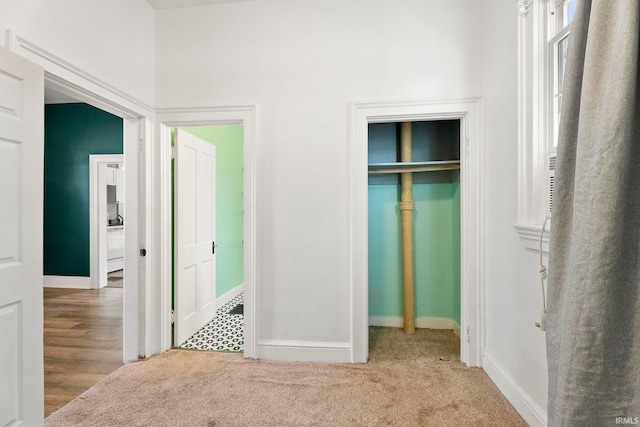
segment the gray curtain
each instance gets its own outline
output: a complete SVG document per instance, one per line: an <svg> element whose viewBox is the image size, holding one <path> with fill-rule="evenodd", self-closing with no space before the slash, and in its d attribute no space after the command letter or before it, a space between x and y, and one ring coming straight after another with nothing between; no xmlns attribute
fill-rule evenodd
<svg viewBox="0 0 640 427"><path fill-rule="evenodd" d="M570 35L558 148L550 249L548 293L547 346L549 381L548 426L612 426L640 420L640 116L638 58L640 0L579 0Z"/></svg>

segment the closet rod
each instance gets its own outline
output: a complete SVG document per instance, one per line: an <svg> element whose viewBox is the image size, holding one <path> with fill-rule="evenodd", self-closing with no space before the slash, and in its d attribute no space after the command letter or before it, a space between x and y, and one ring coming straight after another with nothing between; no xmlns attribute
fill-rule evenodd
<svg viewBox="0 0 640 427"><path fill-rule="evenodd" d="M369 168L375 168L377 169L389 167L402 166L412 167L413 166L427 166L450 165L459 165L461 160L435 160L433 161L424 161L420 162L416 161L404 162L398 162L376 163L368 163Z"/></svg>
<svg viewBox="0 0 640 427"><path fill-rule="evenodd" d="M369 168L368 171L369 174L381 174L398 173L413 172L411 173L420 172L430 172L452 170L460 170L460 164L437 165L429 166L401 166L397 163L395 167L375 168Z"/></svg>

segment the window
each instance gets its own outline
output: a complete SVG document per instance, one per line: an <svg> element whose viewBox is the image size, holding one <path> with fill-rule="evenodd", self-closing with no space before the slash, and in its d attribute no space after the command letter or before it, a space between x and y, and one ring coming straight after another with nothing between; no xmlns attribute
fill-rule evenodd
<svg viewBox="0 0 640 427"><path fill-rule="evenodd" d="M549 68L548 81L549 94L547 99L549 115L547 124L549 131L547 135L548 139L547 147L549 152L555 152L557 144L560 114L562 102L563 84L567 52L568 48L570 24L573 19L577 0L555 0L549 2L548 34L547 51Z"/></svg>
<svg viewBox="0 0 640 427"><path fill-rule="evenodd" d="M550 167L554 164L563 92L563 81L570 30L570 27L578 0L515 0L519 12L518 19L518 143L519 147L518 212L518 219L515 227L525 247L537 251L539 246L539 238L545 216L550 208L550 197L553 179L553 172Z"/></svg>

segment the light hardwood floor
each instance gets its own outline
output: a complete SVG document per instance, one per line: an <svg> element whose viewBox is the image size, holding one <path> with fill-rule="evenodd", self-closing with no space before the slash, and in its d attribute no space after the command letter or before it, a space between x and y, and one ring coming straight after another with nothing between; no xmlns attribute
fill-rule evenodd
<svg viewBox="0 0 640 427"><path fill-rule="evenodd" d="M104 288L97 290L88 290L44 288L44 367L45 417L68 403L122 365L122 336L123 288Z"/></svg>

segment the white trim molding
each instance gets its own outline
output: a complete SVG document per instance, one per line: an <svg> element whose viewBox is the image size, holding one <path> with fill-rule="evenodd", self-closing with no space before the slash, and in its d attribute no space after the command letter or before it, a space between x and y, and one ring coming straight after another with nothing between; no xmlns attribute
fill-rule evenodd
<svg viewBox="0 0 640 427"><path fill-rule="evenodd" d="M531 238L536 229L540 232L545 215L545 162L546 132L544 126L546 114L546 54L546 1L535 0L524 2L517 2L521 12L525 10L533 13L519 13L518 18L518 192L517 221L514 227L524 245L528 250L539 251Z"/></svg>
<svg viewBox="0 0 640 427"><path fill-rule="evenodd" d="M82 276L66 276L48 275L44 275L43 286L46 288L56 288L79 289L91 289L91 278Z"/></svg>
<svg viewBox="0 0 640 427"><path fill-rule="evenodd" d="M244 265L244 356L251 358L256 358L256 323L258 284L256 275L258 259L256 252L256 173L258 150L258 110L256 105L180 108L157 109L156 132L159 149L155 161L158 166L156 178L159 196L154 210L157 217L157 228L155 232L159 240L156 247L159 254L159 278L160 298L158 304L160 308L160 319L154 328L154 335L159 336L161 351L167 351L171 346L172 341L171 330L172 270L172 241L171 226L172 222L171 165L171 128L183 127L239 124L243 126L243 193L244 215L243 221L244 249L243 257Z"/></svg>
<svg viewBox="0 0 640 427"><path fill-rule="evenodd" d="M542 226L519 224L515 224L514 227L520 238L521 242L527 250L537 253L540 253L540 243L542 230ZM542 250L543 254L548 254L549 248L549 243L550 235L547 227L542 237Z"/></svg>
<svg viewBox="0 0 640 427"><path fill-rule="evenodd" d="M312 362L335 363L347 363L351 361L351 347L349 343L319 342L296 341L290 340L263 340L258 342L257 349L257 357L261 359L294 362Z"/></svg>
<svg viewBox="0 0 640 427"><path fill-rule="evenodd" d="M522 15L527 15L529 11L530 0L517 0L517 4L519 12Z"/></svg>
<svg viewBox="0 0 640 427"><path fill-rule="evenodd" d="M455 320L450 318L430 317L415 317L415 324L416 328L430 329L451 330L459 336L460 334L460 325ZM373 326L390 327L399 328L403 327L403 323L404 321L402 317L382 316L369 316L369 325Z"/></svg>
<svg viewBox="0 0 640 427"><path fill-rule="evenodd" d="M368 192L368 170L367 166L368 150L368 123L443 120L460 120L461 168L461 329L461 360L469 366L480 366L484 342L484 244L484 186L483 111L483 102L481 98L422 100L354 103L350 105L348 154L350 169L349 177L350 195L350 219L351 311L352 324L351 329L352 348L351 362L357 363L366 362L368 355Z"/></svg>
<svg viewBox="0 0 640 427"><path fill-rule="evenodd" d="M547 422L546 411L536 403L534 399L521 388L513 378L507 372L489 353L485 353L482 367L489 377L496 385L501 392L530 426L535 427L547 427Z"/></svg>
<svg viewBox="0 0 640 427"><path fill-rule="evenodd" d="M97 107L120 116L123 107L131 114L136 115L136 111L144 110L149 112L153 109L147 104L133 97L104 81L66 61L58 56L14 33L11 29L7 29L5 34L7 46L10 50L45 68L47 81L50 88L56 81L63 85L67 92L71 83L74 90L81 94L92 96L101 92L106 91L117 96L122 103L114 112L112 102L106 102L102 105Z"/></svg>
<svg viewBox="0 0 640 427"><path fill-rule="evenodd" d="M220 308L229 302L234 298L244 292L244 282L224 294L216 299L216 310Z"/></svg>

